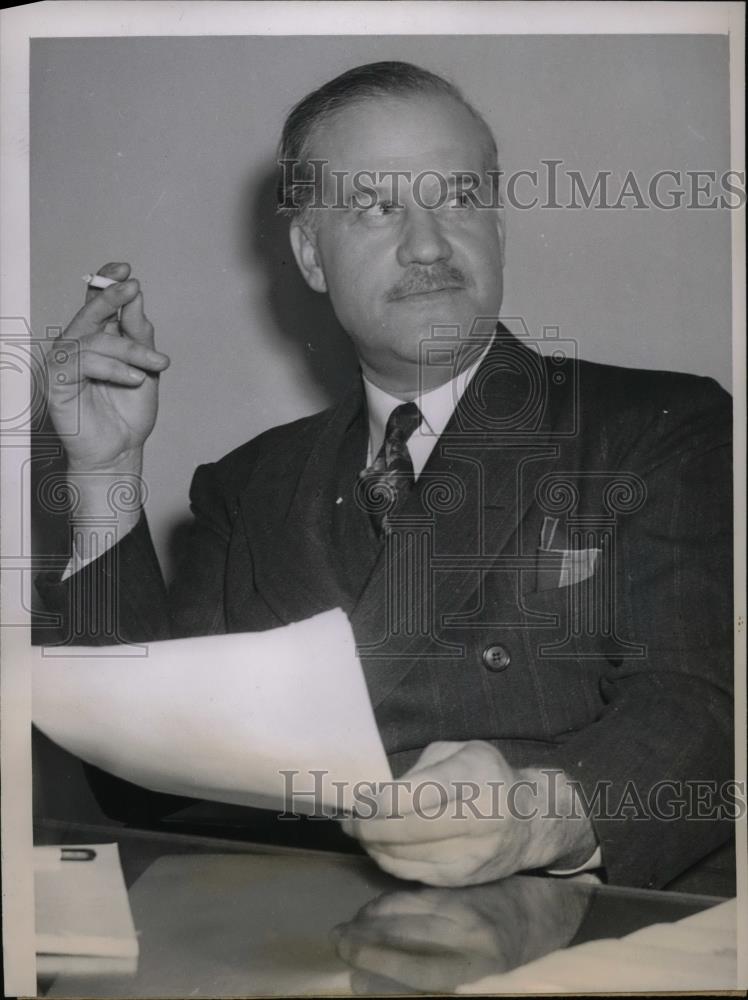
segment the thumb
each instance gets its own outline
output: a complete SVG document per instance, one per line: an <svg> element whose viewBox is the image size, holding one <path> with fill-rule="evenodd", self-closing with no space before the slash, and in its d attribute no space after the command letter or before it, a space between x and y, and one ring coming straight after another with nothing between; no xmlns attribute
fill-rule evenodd
<svg viewBox="0 0 748 1000"><path fill-rule="evenodd" d="M153 326L145 315L142 292L139 292L132 300L122 307L120 318L120 326L124 333L133 339L150 347L154 345L154 330Z"/></svg>

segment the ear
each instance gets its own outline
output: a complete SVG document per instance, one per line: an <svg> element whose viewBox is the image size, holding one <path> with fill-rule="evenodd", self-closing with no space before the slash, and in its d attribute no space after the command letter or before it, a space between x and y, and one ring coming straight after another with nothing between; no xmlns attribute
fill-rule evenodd
<svg viewBox="0 0 748 1000"><path fill-rule="evenodd" d="M295 218L291 223L289 235L292 248L297 264L306 282L315 292L327 292L327 286L321 261L315 233L312 228Z"/></svg>

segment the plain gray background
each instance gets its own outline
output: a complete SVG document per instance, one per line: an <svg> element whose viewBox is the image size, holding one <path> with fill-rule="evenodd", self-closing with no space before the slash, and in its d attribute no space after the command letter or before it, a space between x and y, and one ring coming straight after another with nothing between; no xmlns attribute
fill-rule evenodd
<svg viewBox="0 0 748 1000"><path fill-rule="evenodd" d="M599 170L611 170L614 193L630 169L644 187L658 170L715 170L719 176L729 168L729 75L727 38L723 36L554 36L259 37L40 39L31 42L31 179L32 325L36 335L67 324L84 299L81 276L109 260L129 260L142 283L148 313L156 327L157 345L172 357L172 367L161 379L161 410L147 452L148 508L155 541L168 573L187 510L187 488L195 465L214 459L268 427L318 410L340 395L355 371L355 361L325 298L310 292L296 272L287 239L287 224L274 212L274 151L285 112L308 91L355 64L383 59L409 60L451 78L486 117L497 135L503 170L541 169L541 160L563 159L563 169L580 171L589 183ZM523 318L532 336L541 337L544 326L558 326L561 337L577 339L581 357L623 365L709 374L730 387L730 212L726 210L536 210L509 210L504 316Z"/></svg>

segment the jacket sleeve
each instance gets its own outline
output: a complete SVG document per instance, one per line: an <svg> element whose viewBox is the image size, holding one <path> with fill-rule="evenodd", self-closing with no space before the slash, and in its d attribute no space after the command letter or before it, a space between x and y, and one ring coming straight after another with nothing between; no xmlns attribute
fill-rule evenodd
<svg viewBox="0 0 748 1000"><path fill-rule="evenodd" d="M46 611L56 616L58 623L52 638L47 628L34 635L37 644L98 645L145 642L224 631L223 596L224 565L230 529L229 511L214 466L202 466L196 471L190 493L193 520L184 549L176 584L167 593L145 516L117 545L62 582L59 574L38 574L35 584ZM86 777L97 802L108 817L130 824L150 826L194 801L183 797L154 793L84 763Z"/></svg>
<svg viewBox="0 0 748 1000"><path fill-rule="evenodd" d="M659 888L730 836L729 804L721 793L733 776L733 704L731 421L730 397L710 380L693 380L698 389L691 398L665 402L631 445L624 469L635 472L644 486L645 498L638 511L622 519L615 554L615 614L625 638L644 643L643 657L612 657L600 685L605 708L595 722L563 739L553 758L579 786L589 804L609 882Z"/></svg>
<svg viewBox="0 0 748 1000"><path fill-rule="evenodd" d="M214 466L208 465L196 469L190 492L193 519L184 542L175 583L167 591L144 513L133 530L104 554L64 580L56 573L40 573L34 583L46 611L56 616L55 643L71 645L108 645L144 642L224 632L223 586L227 548L231 530L230 510ZM34 637L38 643L52 644L47 631Z"/></svg>

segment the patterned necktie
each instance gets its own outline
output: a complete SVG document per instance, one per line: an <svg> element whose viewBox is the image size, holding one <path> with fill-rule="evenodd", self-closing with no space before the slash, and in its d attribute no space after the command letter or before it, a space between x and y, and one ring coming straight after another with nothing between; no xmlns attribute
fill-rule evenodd
<svg viewBox="0 0 748 1000"><path fill-rule="evenodd" d="M362 499L365 508L369 513L375 529L379 535L386 535L390 529L390 520L402 505L415 481L413 464L407 446L407 441L421 422L422 416L415 401L398 405L391 413L386 426L384 442L372 465L361 473Z"/></svg>

